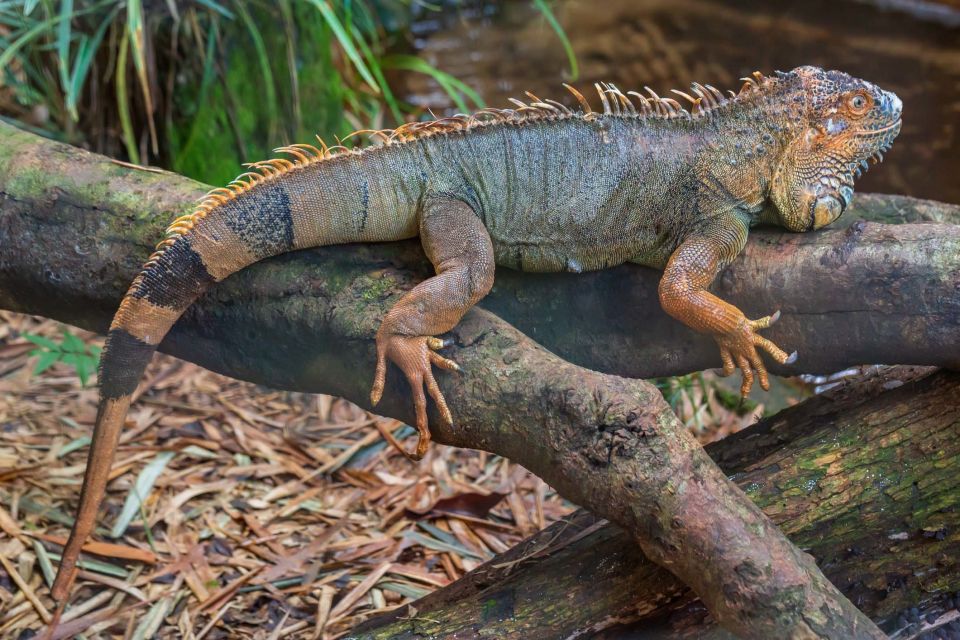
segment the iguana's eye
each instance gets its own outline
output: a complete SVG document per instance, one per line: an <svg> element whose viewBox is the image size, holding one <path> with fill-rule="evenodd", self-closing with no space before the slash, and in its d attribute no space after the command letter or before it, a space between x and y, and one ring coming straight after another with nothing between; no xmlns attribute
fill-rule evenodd
<svg viewBox="0 0 960 640"><path fill-rule="evenodd" d="M868 95L861 93L856 93L848 99L848 104L851 111L858 115L865 113L870 107L871 100Z"/></svg>

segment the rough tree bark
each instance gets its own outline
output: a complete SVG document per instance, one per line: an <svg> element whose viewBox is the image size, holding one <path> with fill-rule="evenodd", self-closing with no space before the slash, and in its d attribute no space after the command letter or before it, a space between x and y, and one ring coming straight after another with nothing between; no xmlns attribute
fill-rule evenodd
<svg viewBox="0 0 960 640"><path fill-rule="evenodd" d="M442 377L441 386L456 411L457 428L430 425L437 441L501 453L529 467L570 499L627 528L649 558L665 566L698 593L725 627L751 637L882 637L879 631L825 580L810 558L793 547L751 502L729 482L678 423L656 390L648 384L581 369L557 358L490 313L477 309L455 330L456 356L468 374ZM169 174L136 170L2 126L0 133L0 305L102 329L165 221L190 207L184 203L201 190L197 184ZM424 275L423 262L411 244L395 246L342 248L291 255L257 265L217 287L184 318L161 348L219 371L279 387L335 393L365 405L373 359L372 338L380 318L400 293ZM781 238L783 256L822 264L834 255L835 270L842 270L858 246L883 244L898 259L872 262L889 287L924 286L885 308L912 318L919 293L955 305L959 232L950 225L889 227L866 225L854 234L835 232L828 254L803 251L803 241ZM394 376L381 411L405 420L411 418L404 388ZM919 335L931 328L931 338L943 340L942 332L915 320L900 339L925 349ZM921 280L911 280L918 245L934 270ZM940 342L936 363L955 363L950 342ZM889 351L879 347L871 360L887 360Z"/></svg>
<svg viewBox="0 0 960 640"><path fill-rule="evenodd" d="M914 606L955 617L960 616L951 600L960 582L960 373L901 366L869 374L763 421L748 430L707 447L707 452L794 542L816 558L828 577L867 614L893 632L900 611ZM394 613L367 622L355 631L356 638L403 640L425 637L521 637L529 640L580 637L633 638L640 636L662 638L725 638L709 621L701 604L674 577L645 558L623 530L581 510L484 564L453 584L426 597Z"/></svg>

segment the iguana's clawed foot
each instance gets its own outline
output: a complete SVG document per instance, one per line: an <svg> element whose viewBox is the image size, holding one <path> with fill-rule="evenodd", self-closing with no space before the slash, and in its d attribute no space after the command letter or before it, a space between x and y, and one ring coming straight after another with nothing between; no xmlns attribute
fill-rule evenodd
<svg viewBox="0 0 960 640"><path fill-rule="evenodd" d="M740 390L742 398L748 394L753 385L755 369L762 389L769 390L768 374L756 347L766 351L780 364L789 364L796 361L797 353L787 354L771 341L759 335L756 331L770 327L779 319L781 312L777 311L772 315L751 321L744 316L735 329L728 333L714 336L719 346L723 367L721 375L726 376L731 375L737 367L742 371L743 378Z"/></svg>
<svg viewBox="0 0 960 640"><path fill-rule="evenodd" d="M446 341L430 336L409 336L390 334L377 336L377 363L374 383L371 393L371 402L375 406L381 398L384 389L388 359L402 370L410 385L414 402L419 439L414 452L402 451L409 459L420 460L425 454L431 439L427 417L426 399L424 387L436 404L443 420L448 426L452 426L452 415L434 377L431 364L452 371L462 371L455 362L440 355L435 351L450 345Z"/></svg>

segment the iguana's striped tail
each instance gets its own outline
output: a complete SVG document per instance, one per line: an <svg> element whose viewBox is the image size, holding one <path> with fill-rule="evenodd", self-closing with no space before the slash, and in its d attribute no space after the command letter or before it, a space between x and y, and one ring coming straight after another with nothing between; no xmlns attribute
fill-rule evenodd
<svg viewBox="0 0 960 640"><path fill-rule="evenodd" d="M213 191L193 213L173 222L166 237L131 285L112 322L102 355L99 377L100 401L76 518L50 595L58 602L65 602L73 582L80 550L93 530L108 480L113 457L132 397L157 347L181 315L211 285L257 261L295 249L354 241L367 242L393 240L416 235L416 216L394 203L370 193L365 176L368 172L389 169L375 153L344 152L336 154L301 145L282 149L296 156L298 161L276 160L254 165L258 172L245 174L228 188Z"/></svg>

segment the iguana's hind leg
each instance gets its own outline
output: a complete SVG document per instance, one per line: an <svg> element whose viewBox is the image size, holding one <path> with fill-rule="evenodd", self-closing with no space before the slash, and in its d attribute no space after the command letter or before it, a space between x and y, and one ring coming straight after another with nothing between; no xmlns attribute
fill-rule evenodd
<svg viewBox="0 0 960 640"><path fill-rule="evenodd" d="M415 460L423 457L430 442L424 388L430 394L447 424L452 424L452 416L432 372L432 365L451 370L459 370L458 364L434 352L445 345L436 336L452 329L469 309L488 293L494 281L494 257L491 239L483 223L470 207L460 200L446 196L431 196L426 199L420 221L420 238L426 254L435 267L436 275L422 282L402 297L385 317L377 335L377 364L371 399L375 406L383 393L388 359L400 368L410 384L415 408L419 439L415 453L404 453Z"/></svg>

